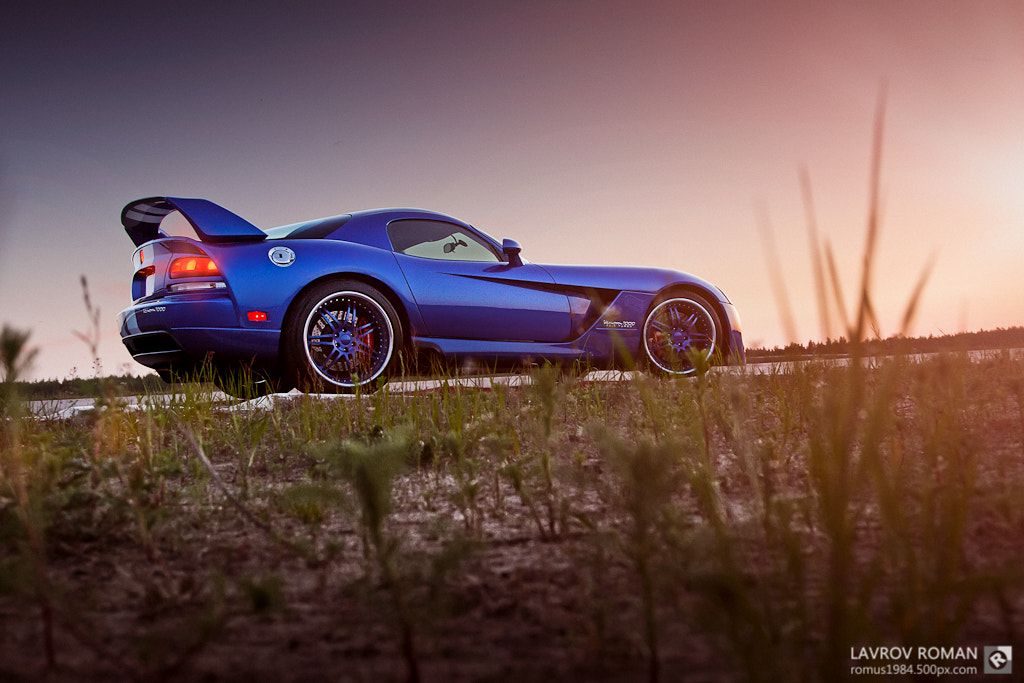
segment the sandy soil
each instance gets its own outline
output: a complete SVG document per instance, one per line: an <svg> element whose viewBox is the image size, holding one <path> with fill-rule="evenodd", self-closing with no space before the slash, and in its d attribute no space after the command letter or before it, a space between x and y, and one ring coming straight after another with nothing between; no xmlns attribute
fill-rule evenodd
<svg viewBox="0 0 1024 683"><path fill-rule="evenodd" d="M543 505L528 506L496 462L483 458L470 480L451 461L427 462L398 476L385 534L395 575L389 580L362 529L355 497L305 508L284 494L316 470L317 459L305 453L279 453L250 472L252 496L242 502L257 520L246 519L215 486L194 484L201 470L193 456L179 477L167 477L153 524L153 551L148 554L129 513L107 499L80 500L51 527L45 570L49 593L38 597L28 564L9 559L0 568L8 573L0 599L0 679L7 681L394 681L409 680L413 660L426 681L644 680L652 675L643 605L644 586L636 563L630 517L608 463L579 425L571 422L557 429L555 532ZM746 589L702 573L702 557L679 554L664 540L652 562L656 567L655 594L659 679L697 681L742 680L764 677L796 672L810 679L843 678L845 670L823 671L818 662L827 622L828 546L822 528L799 528L794 536L806 575L796 581L781 549L786 542L747 527L752 508L743 465L726 438L717 435L715 451L722 495ZM1024 605L1019 578L992 573L1017 564L1024 534L1021 420L1011 396L987 405L970 433L978 457L977 512L968 520L961 564L977 571L974 585L952 584L948 589L972 592L965 615L929 613L925 596L921 616L956 623L947 644L979 646L1015 642L1024 631ZM707 547L698 536L708 533L692 490L681 485L671 507L691 550ZM868 513L859 520L855 570L868 577L883 543ZM859 611L857 595L850 595L851 611L891 625L888 595L898 573L893 569L868 591L871 605ZM231 492L240 493L238 454L224 448L209 455ZM849 645L896 644L897 623L887 635L853 623ZM798 452L778 466L795 468L776 480L792 482L794 501L803 481ZM735 605L779 588L778 596L753 604L760 614L747 620ZM459 504L468 481L476 488L476 506ZM46 635L52 627L53 661L48 664ZM777 425L778 411L769 410L768 430ZM749 661L742 661L742 643L750 643Z"/></svg>

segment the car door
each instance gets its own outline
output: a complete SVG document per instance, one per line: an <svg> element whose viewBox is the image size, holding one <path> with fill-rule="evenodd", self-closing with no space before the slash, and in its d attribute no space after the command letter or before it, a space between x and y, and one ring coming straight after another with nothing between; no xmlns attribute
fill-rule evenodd
<svg viewBox="0 0 1024 683"><path fill-rule="evenodd" d="M466 226L439 220L403 219L390 222L388 230L397 261L408 283L430 337L489 340L552 342L566 340L570 331L569 300L563 293L555 290L553 281L544 269L532 264L510 266L491 243Z"/></svg>

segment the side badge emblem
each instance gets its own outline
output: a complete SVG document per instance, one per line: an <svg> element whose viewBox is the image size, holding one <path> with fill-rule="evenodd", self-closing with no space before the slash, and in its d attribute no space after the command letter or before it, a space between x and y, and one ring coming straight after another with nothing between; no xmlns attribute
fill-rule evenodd
<svg viewBox="0 0 1024 683"><path fill-rule="evenodd" d="M292 264L295 259L295 253L289 247L274 247L269 252L269 257L272 263L281 267L286 267Z"/></svg>

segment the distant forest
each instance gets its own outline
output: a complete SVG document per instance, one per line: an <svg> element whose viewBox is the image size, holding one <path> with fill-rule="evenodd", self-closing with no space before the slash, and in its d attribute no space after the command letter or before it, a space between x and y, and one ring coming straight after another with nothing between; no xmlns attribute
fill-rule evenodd
<svg viewBox="0 0 1024 683"><path fill-rule="evenodd" d="M972 332L963 332L949 335L921 337L894 337L864 341L863 350L864 355L886 355L898 353L928 353L1002 349L1007 348L1024 348L1024 326ZM823 342L810 341L805 345L793 343L783 348L775 347L771 349L757 348L747 348L747 362L815 357L823 358L848 356L851 350L849 341L842 337L837 340L827 340Z"/></svg>
<svg viewBox="0 0 1024 683"><path fill-rule="evenodd" d="M1000 328L988 331L967 332L948 335L911 338L894 337L866 341L864 351L865 355L884 355L896 353L927 353L1010 348L1024 348L1024 327L1014 327L1006 329ZM140 376L127 375L88 379L77 378L16 383L19 395L25 400L41 400L90 397L101 395L112 387L115 394L125 396L164 393L171 389L154 374ZM806 345L793 343L783 348L747 348L747 362L811 358L846 357L850 352L850 343L844 338L822 342L809 341Z"/></svg>
<svg viewBox="0 0 1024 683"><path fill-rule="evenodd" d="M23 400L44 400L82 398L107 395L107 388L113 388L114 395L123 396L148 395L168 392L170 385L166 384L155 374L140 376L127 375L88 379L76 378L60 380L53 379L30 382L15 382L18 394Z"/></svg>

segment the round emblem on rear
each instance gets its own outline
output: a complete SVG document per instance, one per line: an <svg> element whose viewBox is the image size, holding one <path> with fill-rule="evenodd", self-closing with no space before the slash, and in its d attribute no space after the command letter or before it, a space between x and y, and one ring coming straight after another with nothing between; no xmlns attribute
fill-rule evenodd
<svg viewBox="0 0 1024 683"><path fill-rule="evenodd" d="M274 247L269 252L269 258L276 266L285 267L291 265L295 259L295 253L289 247Z"/></svg>

